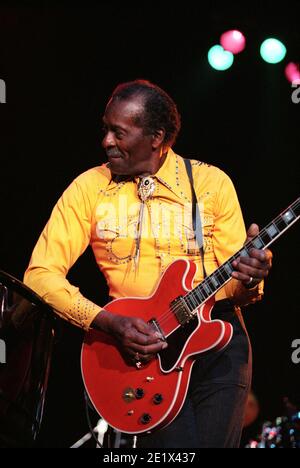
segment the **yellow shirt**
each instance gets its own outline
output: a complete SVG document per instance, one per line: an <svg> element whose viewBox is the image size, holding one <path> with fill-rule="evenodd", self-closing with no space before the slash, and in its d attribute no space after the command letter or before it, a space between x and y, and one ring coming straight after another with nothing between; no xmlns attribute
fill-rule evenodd
<svg viewBox="0 0 300 468"><path fill-rule="evenodd" d="M90 169L75 179L59 199L35 247L23 281L35 291L64 318L87 330L101 308L83 296L77 287L70 284L66 277L70 268L90 244L100 269L105 276L111 298L131 296L148 296L153 292L162 273L169 264L178 258L193 259L198 267L194 282L195 287L203 278L202 263L198 252L193 250L190 182L182 158L169 149L166 160L157 173L151 177L155 180L155 192L145 203L143 217L139 259L135 261L137 245L136 235L141 203L137 190L137 180L114 181L107 164ZM241 248L246 238L245 226L236 193L230 178L218 168L192 159L194 184L201 215L203 229L206 273L210 274ZM238 280L231 280L217 294L216 299L231 298L235 304L243 305L261 298L263 285L248 291Z"/></svg>

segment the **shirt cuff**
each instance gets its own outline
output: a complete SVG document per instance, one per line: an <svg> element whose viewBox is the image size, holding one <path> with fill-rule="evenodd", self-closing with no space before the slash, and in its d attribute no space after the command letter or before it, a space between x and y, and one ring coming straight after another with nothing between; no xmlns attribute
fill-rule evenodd
<svg viewBox="0 0 300 468"><path fill-rule="evenodd" d="M82 328L86 331L90 331L90 326L93 321L99 312L103 309L98 305L89 300L80 293L74 297L69 307L62 312L56 311L57 313L68 321Z"/></svg>

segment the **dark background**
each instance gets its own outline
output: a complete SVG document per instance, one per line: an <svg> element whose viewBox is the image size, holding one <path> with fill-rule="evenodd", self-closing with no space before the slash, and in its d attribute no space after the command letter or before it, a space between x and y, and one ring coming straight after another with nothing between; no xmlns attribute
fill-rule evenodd
<svg viewBox="0 0 300 468"><path fill-rule="evenodd" d="M185 2L179 5L169 2L100 2L98 7L41 7L26 5L0 6L0 78L5 80L7 87L7 103L0 105L1 211L1 269L21 279L36 241L58 197L75 176L87 169L105 161L101 148L101 118L105 104L114 87L120 82L144 77L166 89L176 102L182 116L182 132L174 148L178 153L211 163L225 170L234 181L247 225L254 221L262 227L299 196L299 127L300 103L296 105L291 101L292 88L284 76L284 67L289 60L300 61L300 2L261 2L246 4L210 1L203 5L198 2ZM274 267L267 282L263 302L246 308L245 316L254 351L254 373L253 388L261 407L259 421L270 420L284 413L283 396L300 405L300 367L291 362L291 341L300 337L299 316L299 225L296 225L273 246ZM78 329L60 320L60 332L54 353L43 422L39 443L41 447L68 447L88 430L85 418L79 360L83 333ZM247 37L247 49L237 56L233 65L228 71L218 72L208 66L207 50L219 41L220 33L233 28L240 29ZM82 292L102 306L107 300L107 290L94 262L92 253L88 250L78 261L70 273L70 280L81 288ZM263 62L259 54L260 42L270 36L276 36L287 45L287 55L283 63L272 65Z"/></svg>

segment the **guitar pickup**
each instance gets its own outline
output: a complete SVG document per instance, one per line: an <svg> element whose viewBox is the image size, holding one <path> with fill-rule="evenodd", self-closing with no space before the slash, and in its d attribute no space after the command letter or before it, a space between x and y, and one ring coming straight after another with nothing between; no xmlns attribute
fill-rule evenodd
<svg viewBox="0 0 300 468"><path fill-rule="evenodd" d="M194 313L190 310L182 296L178 296L171 304L171 309L178 321L181 325L187 324L193 317L194 319Z"/></svg>

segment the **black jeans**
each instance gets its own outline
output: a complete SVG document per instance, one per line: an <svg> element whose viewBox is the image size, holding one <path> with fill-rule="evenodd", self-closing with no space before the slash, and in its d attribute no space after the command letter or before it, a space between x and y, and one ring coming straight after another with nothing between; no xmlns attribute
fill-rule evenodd
<svg viewBox="0 0 300 468"><path fill-rule="evenodd" d="M137 447L152 448L230 448L239 447L247 398L251 383L252 361L251 346L241 318L228 300L217 302L213 310L212 318L217 318L231 323L233 327L233 336L231 342L224 350L199 357L193 367L191 379L186 400L179 414L171 424L162 430L143 436L137 436Z"/></svg>

